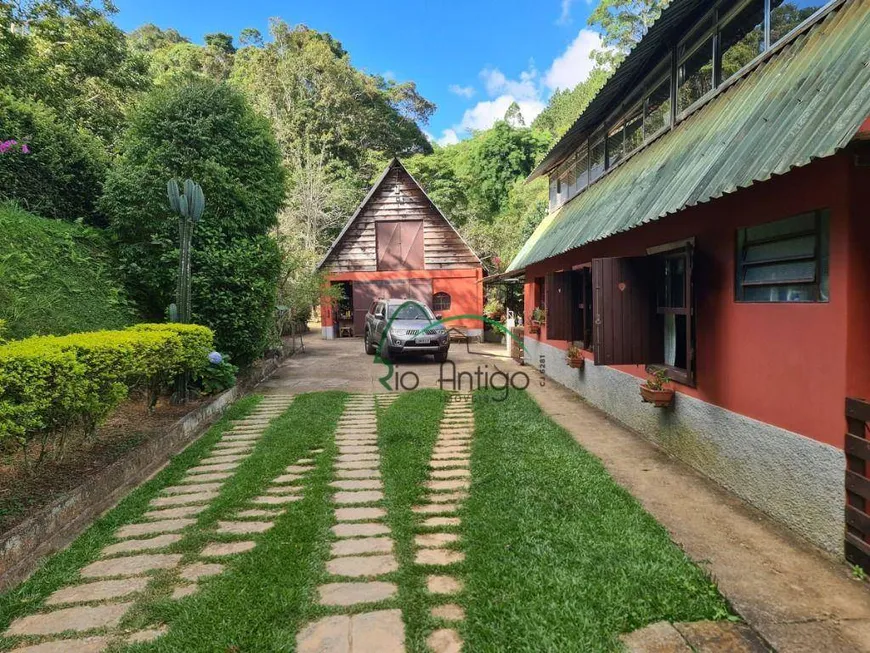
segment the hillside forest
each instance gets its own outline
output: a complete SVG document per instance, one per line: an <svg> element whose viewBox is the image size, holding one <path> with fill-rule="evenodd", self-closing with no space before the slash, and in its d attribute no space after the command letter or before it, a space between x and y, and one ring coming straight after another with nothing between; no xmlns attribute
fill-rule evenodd
<svg viewBox="0 0 870 653"><path fill-rule="evenodd" d="M268 34L245 28L240 34L208 33L201 45L175 30L147 24L126 34L112 22L116 9L109 0L0 1L0 228L0 327L5 320L7 337L112 327L123 321L166 320L177 278L178 228L166 200L166 180L192 178L204 187L207 210L193 238L194 320L214 328L219 346L241 364L250 362L276 341L275 305L303 317L318 298L321 282L313 268L389 159L399 156L435 202L473 246L490 273L501 271L547 213L547 182L524 183L527 176L555 141L565 132L658 13L664 0L602 0L589 19L604 45L587 80L572 89L555 91L543 113L528 122L516 104L491 128L445 148L432 143L423 131L436 106L420 94L414 81L398 82L354 67L352 56L333 35L273 18ZM70 309L69 292L87 294L87 315L60 319L50 317ZM22 247L15 238L37 232L51 247ZM39 269L66 270L48 290ZM53 265L38 260L40 251L55 257Z"/></svg>

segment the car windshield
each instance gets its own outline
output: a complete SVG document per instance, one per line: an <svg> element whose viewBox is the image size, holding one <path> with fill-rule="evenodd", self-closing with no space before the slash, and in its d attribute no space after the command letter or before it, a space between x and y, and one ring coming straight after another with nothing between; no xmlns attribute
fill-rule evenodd
<svg viewBox="0 0 870 653"><path fill-rule="evenodd" d="M390 307L390 315L393 319L400 320L435 320L429 309L419 304L413 303L405 303L400 305Z"/></svg>

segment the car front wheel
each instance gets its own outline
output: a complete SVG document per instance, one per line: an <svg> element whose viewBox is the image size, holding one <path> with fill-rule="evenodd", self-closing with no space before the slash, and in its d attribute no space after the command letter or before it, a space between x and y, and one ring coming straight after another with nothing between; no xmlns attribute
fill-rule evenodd
<svg viewBox="0 0 870 653"><path fill-rule="evenodd" d="M376 353L376 349L374 345L371 341L370 332L366 330L364 339L365 347L365 351L367 355L373 355Z"/></svg>
<svg viewBox="0 0 870 653"><path fill-rule="evenodd" d="M434 354L434 358L435 362L442 363L448 360L448 353L449 352L445 351L443 352L439 352Z"/></svg>

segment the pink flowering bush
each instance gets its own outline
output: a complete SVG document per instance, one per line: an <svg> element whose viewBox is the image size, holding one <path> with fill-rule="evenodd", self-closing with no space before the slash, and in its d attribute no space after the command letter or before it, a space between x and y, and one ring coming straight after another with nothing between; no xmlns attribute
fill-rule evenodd
<svg viewBox="0 0 870 653"><path fill-rule="evenodd" d="M19 143L17 140L11 139L4 141L0 141L0 154L13 153L30 154L30 149L26 143Z"/></svg>

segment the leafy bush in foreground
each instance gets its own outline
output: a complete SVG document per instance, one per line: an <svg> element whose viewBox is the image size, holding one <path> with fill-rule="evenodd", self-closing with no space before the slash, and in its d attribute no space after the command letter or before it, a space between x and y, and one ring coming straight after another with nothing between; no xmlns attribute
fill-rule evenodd
<svg viewBox="0 0 870 653"><path fill-rule="evenodd" d="M253 111L240 93L223 84L203 79L157 88L141 102L121 143L121 156L108 177L101 206L109 216L119 247L119 255L129 289L149 319L162 319L175 297L178 272L178 219L171 211L165 189L169 179L191 179L200 184L207 199L205 211L192 238L192 297L193 321L213 328L218 349L229 353L238 364L248 364L264 351L274 316L279 260L277 245L269 234L276 224L276 216L285 194L280 152L267 122Z"/></svg>
<svg viewBox="0 0 870 653"><path fill-rule="evenodd" d="M195 325L139 325L124 331L105 331L73 334L66 336L39 336L0 345L0 445L18 444L26 451L35 439L41 439L42 452L52 440L60 450L68 434L91 435L98 424L135 388L146 388L152 393L164 388L175 375L186 372L196 374L209 362L207 356L212 347L213 334L208 328Z"/></svg>

